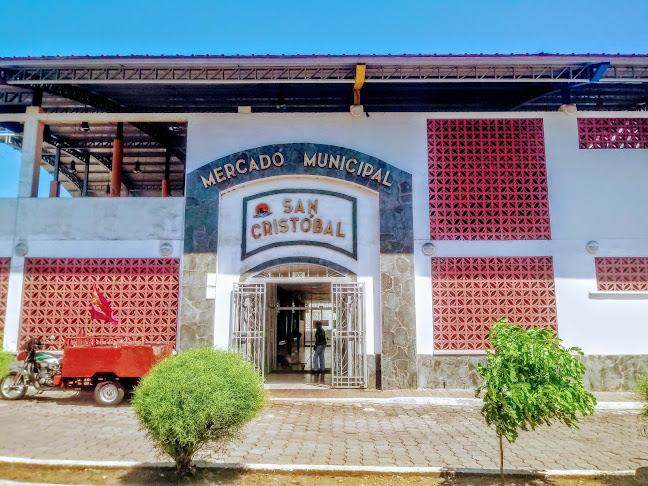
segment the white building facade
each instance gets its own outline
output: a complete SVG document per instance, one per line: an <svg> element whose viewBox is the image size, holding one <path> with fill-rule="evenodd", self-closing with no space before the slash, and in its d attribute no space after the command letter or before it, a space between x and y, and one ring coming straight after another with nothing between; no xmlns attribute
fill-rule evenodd
<svg viewBox="0 0 648 486"><path fill-rule="evenodd" d="M362 114L313 112L249 113L245 107L236 113L63 113L31 108L21 113L0 114L1 122L22 124L22 161L19 197L0 200L0 259L4 264L4 349L15 350L27 334L53 332L63 340L76 336L81 328L103 335L118 333L128 342L175 341L179 349L202 345L236 349L257 364L267 375L312 370L313 331L319 321L327 332L330 387L423 388L471 388L479 382L475 366L483 359L490 325L501 317L521 326L550 326L568 346L581 347L591 390L626 390L640 373L648 371L648 199L648 115L637 110L589 111L565 103L560 111L369 111ZM186 154L182 171L184 186L171 197L33 198L33 166L39 166L43 125L94 123L186 123ZM123 330L89 323L89 305L83 296L89 284L97 284L116 305Z"/></svg>

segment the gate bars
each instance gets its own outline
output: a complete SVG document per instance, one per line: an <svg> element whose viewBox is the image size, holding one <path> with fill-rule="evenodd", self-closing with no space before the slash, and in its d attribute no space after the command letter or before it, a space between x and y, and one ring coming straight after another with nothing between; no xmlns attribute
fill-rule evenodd
<svg viewBox="0 0 648 486"><path fill-rule="evenodd" d="M367 383L367 370L365 342L365 328L363 312L363 284L357 283L332 283L333 307L333 328L332 351L333 358L332 375L332 387L337 388L365 388Z"/></svg>
<svg viewBox="0 0 648 486"><path fill-rule="evenodd" d="M265 372L264 348L265 344L265 284L235 284L232 296L231 320L232 324L231 343L231 348L238 352L256 366L262 376Z"/></svg>

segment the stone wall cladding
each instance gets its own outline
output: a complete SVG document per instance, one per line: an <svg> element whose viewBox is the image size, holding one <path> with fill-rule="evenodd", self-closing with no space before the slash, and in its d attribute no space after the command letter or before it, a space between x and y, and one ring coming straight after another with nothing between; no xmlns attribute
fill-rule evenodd
<svg viewBox="0 0 648 486"><path fill-rule="evenodd" d="M583 356L582 361L585 365L587 370L584 379L585 387L592 391L628 391L632 390L637 379L642 374L648 373L648 354L642 354L640 355L587 355Z"/></svg>
<svg viewBox="0 0 648 486"><path fill-rule="evenodd" d="M418 382L419 388L425 388L438 389L442 388L455 389L473 389L480 385L482 380L477 371L478 363L486 364L486 357L482 355L459 356L439 355L418 355ZM640 355L586 355L581 358L586 367L584 378L585 387L591 391L631 391L638 377L644 373L648 373L648 354Z"/></svg>
<svg viewBox="0 0 648 486"><path fill-rule="evenodd" d="M482 380L477 371L477 367L478 363L486 364L486 359L485 355L455 356L433 355L418 355L418 374L419 388L444 389L442 388L455 389L473 389L480 385Z"/></svg>
<svg viewBox="0 0 648 486"><path fill-rule="evenodd" d="M180 309L180 324L178 334L178 349L206 346L212 346L214 341L214 330L215 300L206 300L206 289L207 273L216 273L216 255L208 253L198 253L194 254L185 254L182 261L182 271Z"/></svg>
<svg viewBox="0 0 648 486"><path fill-rule="evenodd" d="M414 282L413 276L414 262L413 255L401 255L381 254L381 308L382 330L382 389L417 388L416 345L415 329Z"/></svg>
<svg viewBox="0 0 648 486"><path fill-rule="evenodd" d="M232 154L209 163L187 174L186 190L185 227L179 346L183 348L206 344L213 335L215 307L214 302L205 300L206 273L216 272L218 236L219 193L242 183L274 176L305 175L335 178L361 185L377 192L379 196L380 234L380 259L381 281L389 286L381 289L382 325L382 387L392 389L417 387L416 358L416 327L414 311L414 292L412 175L366 154L338 146L306 143L294 143L260 147ZM304 166L304 152L338 154L371 164L383 174L390 173L389 187L366 177L362 178L346 171ZM262 153L271 155L278 152L284 156L284 165L280 167L271 166L264 171L249 171L215 185L205 188L200 176L209 177L210 172L227 163L234 164L240 159L258 158Z"/></svg>

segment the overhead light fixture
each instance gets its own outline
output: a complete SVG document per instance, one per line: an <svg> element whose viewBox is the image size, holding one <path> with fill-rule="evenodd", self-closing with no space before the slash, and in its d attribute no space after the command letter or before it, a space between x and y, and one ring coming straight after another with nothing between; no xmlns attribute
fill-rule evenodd
<svg viewBox="0 0 648 486"><path fill-rule="evenodd" d="M577 112L577 106L574 104L562 104L558 110L566 114L571 116L576 114Z"/></svg>
<svg viewBox="0 0 648 486"><path fill-rule="evenodd" d="M180 125L176 122L172 122L169 127L169 131L176 133L180 132Z"/></svg>
<svg viewBox="0 0 648 486"><path fill-rule="evenodd" d="M79 130L83 132L87 132L90 131L90 127L88 122L81 122L79 129Z"/></svg>
<svg viewBox="0 0 648 486"><path fill-rule="evenodd" d="M70 165L70 170L68 170L72 173L76 173L77 172L76 168L76 164L74 160L73 159Z"/></svg>
<svg viewBox="0 0 648 486"><path fill-rule="evenodd" d="M134 173L138 174L142 172L141 169L140 161L138 159L135 163L135 166L133 172Z"/></svg>
<svg viewBox="0 0 648 486"><path fill-rule="evenodd" d="M107 184L106 187L106 194L110 194L110 184Z"/></svg>
<svg viewBox="0 0 648 486"><path fill-rule="evenodd" d="M276 106L276 109L280 111L286 110L287 106L285 101L285 97L283 93L279 93Z"/></svg>

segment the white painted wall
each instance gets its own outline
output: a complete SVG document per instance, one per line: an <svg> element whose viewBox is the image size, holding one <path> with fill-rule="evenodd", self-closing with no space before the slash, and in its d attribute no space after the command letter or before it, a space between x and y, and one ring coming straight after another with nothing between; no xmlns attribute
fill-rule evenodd
<svg viewBox="0 0 648 486"><path fill-rule="evenodd" d="M267 144L310 142L338 145L364 152L413 174L413 191L416 280L417 351L422 354L433 353L431 288L429 259L419 249L429 238L426 120L430 118L515 118L540 117L544 119L552 235L552 241L469 242L438 241L436 256L553 256L555 268L559 332L567 345L580 345L587 354L625 354L648 353L648 300L603 300L590 298L589 292L596 290L594 256L587 253L584 246L590 239L600 242L599 256L648 256L648 150L578 150L577 118L560 113L372 113L369 118L339 114L257 114L189 115L187 171L191 171L207 163L234 152ZM29 247L28 256L95 257L157 257L161 241L171 241L176 255L181 254L184 200L175 198L100 199L0 199L0 256L11 256L16 240L25 238ZM354 267L343 255L320 248L296 249L290 247L272 252L274 257L294 254L321 255L357 271L373 290L374 329L378 316L378 263L374 255ZM366 193L359 221L374 222L367 234L374 238L378 229L375 196L363 189L350 189L338 181L317 181L307 186L335 187L341 192ZM234 240L224 241L218 264L222 277L217 284L228 289L244 268L220 257L239 245ZM18 313L22 273L21 258L13 257L9 308ZM644 113L581 113L577 116L646 117ZM223 203L235 205L247 188L242 187L223 199ZM229 297L219 291L217 309L229 313ZM240 239L240 224L232 220L233 237ZM215 339L220 343L228 341L219 334ZM366 242L371 256L373 242ZM10 318L17 324L17 313ZM380 341L375 333L374 345Z"/></svg>
<svg viewBox="0 0 648 486"><path fill-rule="evenodd" d="M648 353L648 300L600 300L590 298L589 292L596 290L594 256L586 253L585 244L592 239L599 241L601 248L598 256L648 256L648 192L645 188L648 180L648 150L578 150L577 118L561 113L373 113L368 117L356 118L343 114L255 114L193 115L189 117L187 170L191 171L211 161L238 151L264 145L297 142L308 142L338 145L366 153L413 174L416 288L417 350L420 354L433 354L431 286L429 258L420 251L422 244L429 240L427 149L426 121L430 118L522 118L539 117L544 119L552 234L551 241L513 241L501 242L437 241L437 256L553 256L555 269L559 333L567 345L579 345L587 354L625 354ZM577 116L643 116L636 113L581 113ZM231 288L232 279L226 284Z"/></svg>

